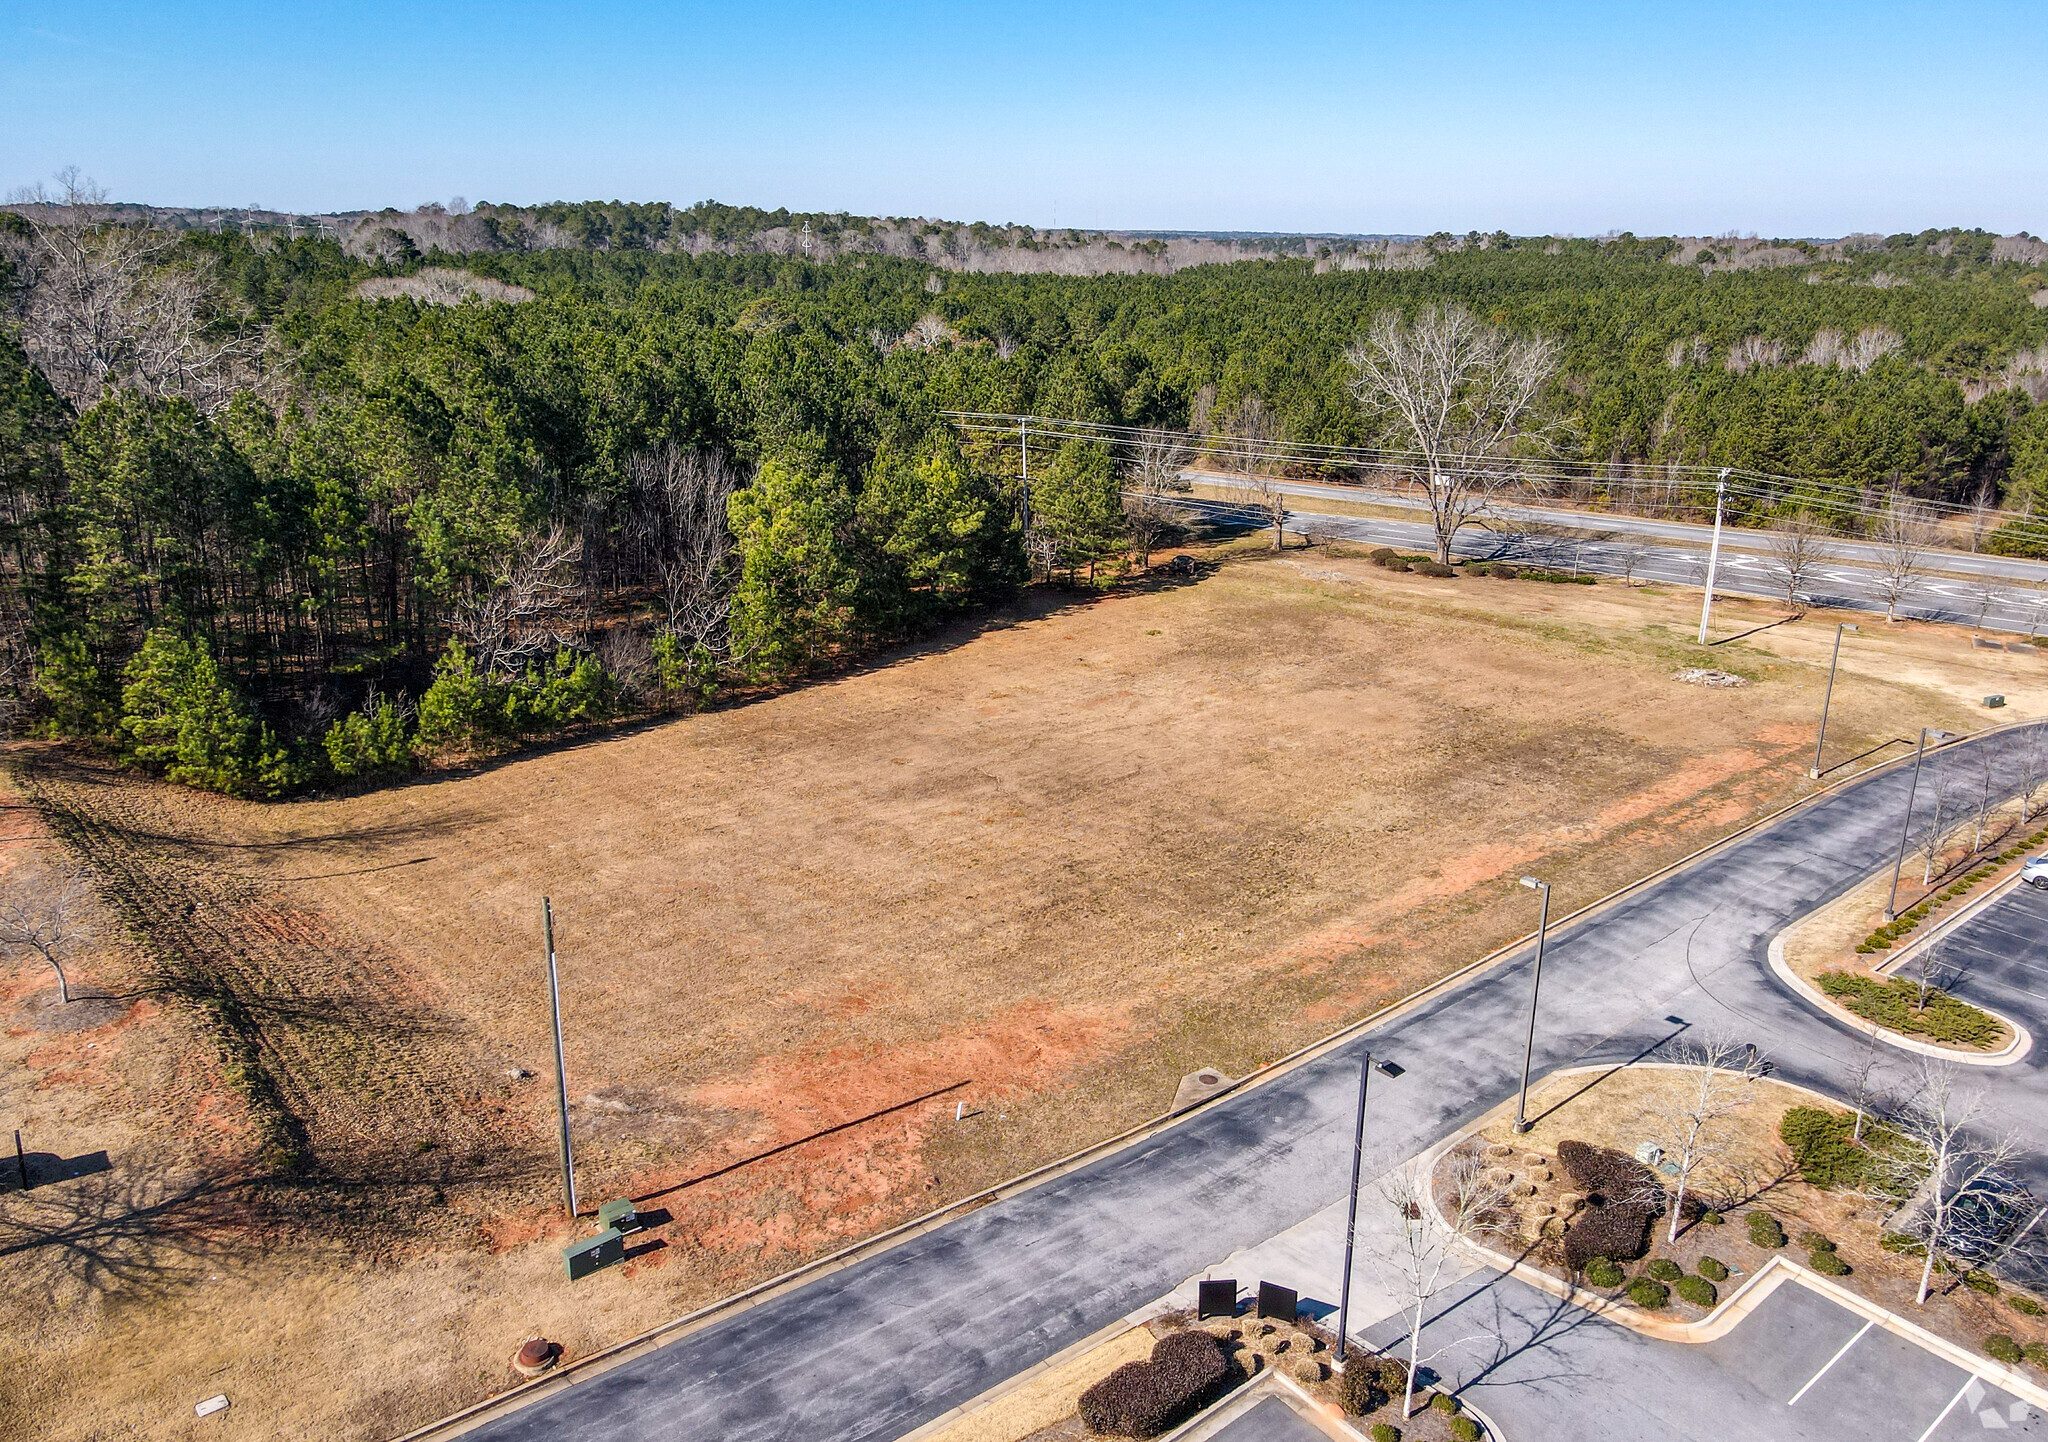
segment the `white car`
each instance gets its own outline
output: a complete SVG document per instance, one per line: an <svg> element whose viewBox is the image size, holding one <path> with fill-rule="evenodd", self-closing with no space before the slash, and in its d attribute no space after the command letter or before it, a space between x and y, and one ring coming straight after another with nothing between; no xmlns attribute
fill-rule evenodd
<svg viewBox="0 0 2048 1442"><path fill-rule="evenodd" d="M2048 890L2048 857L2030 858L2023 867L2020 878L2025 883L2038 889Z"/></svg>

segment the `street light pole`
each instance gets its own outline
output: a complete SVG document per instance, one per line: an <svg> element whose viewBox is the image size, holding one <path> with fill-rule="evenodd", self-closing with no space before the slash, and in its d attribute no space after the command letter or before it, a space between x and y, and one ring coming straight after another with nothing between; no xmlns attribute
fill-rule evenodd
<svg viewBox="0 0 2048 1442"><path fill-rule="evenodd" d="M1822 773L1821 766L1826 727L1841 646L1842 633L1846 631L1859 631L1859 627L1853 624L1843 623L1838 625L1820 723L1813 766L1809 774L1811 779L1818 779Z"/></svg>
<svg viewBox="0 0 2048 1442"><path fill-rule="evenodd" d="M1519 883L1525 887L1540 890L1542 898L1534 966L1525 1051L1517 1109L1513 1132L1518 1135L1527 1133L1531 1126L1526 1117L1526 1104L1533 1053L1533 1043L1536 1027L1538 998L1547 931L1547 920L1551 889L1549 884L1532 877L1524 876Z"/></svg>
<svg viewBox="0 0 2048 1442"><path fill-rule="evenodd" d="M572 1158L557 966L553 934L553 919L550 899L544 897L543 902L548 974L557 1078L563 1177L569 1216L576 1217L578 1210Z"/></svg>
<svg viewBox="0 0 2048 1442"><path fill-rule="evenodd" d="M1913 807L1917 792L1917 782L1929 736L1935 737L1937 744L1954 739L1953 733L1922 727L1919 739L1895 864L1894 874L1884 915L1887 923L1896 919L1896 894L1910 831Z"/></svg>
<svg viewBox="0 0 2048 1442"><path fill-rule="evenodd" d="M1396 1063L1375 1060L1369 1051L1361 1058L1357 1107L1354 1132L1354 1153L1348 1197L1345 1247L1340 1288L1339 1319L1334 1356L1336 1369L1341 1371L1345 1360L1348 1331L1348 1301L1353 1265L1357 1203L1361 1179L1364 1132L1370 1075L1376 1069L1390 1078L1397 1077L1405 1070Z"/></svg>
<svg viewBox="0 0 2048 1442"><path fill-rule="evenodd" d="M1722 468L1717 481L1715 519L1705 584L1705 591L1698 640L1700 646L1707 643L1710 614L1721 539L1726 481L1732 468Z"/></svg>

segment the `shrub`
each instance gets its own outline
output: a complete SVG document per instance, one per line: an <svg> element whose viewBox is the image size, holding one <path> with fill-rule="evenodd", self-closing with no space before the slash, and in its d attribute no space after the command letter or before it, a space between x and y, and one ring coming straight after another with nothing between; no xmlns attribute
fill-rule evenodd
<svg viewBox="0 0 2048 1442"><path fill-rule="evenodd" d="M1830 1250L1812 1251L1809 1260L1813 1270L1825 1276L1837 1277L1850 1275L1852 1268L1834 1251Z"/></svg>
<svg viewBox="0 0 2048 1442"><path fill-rule="evenodd" d="M1855 1116L1819 1107L1801 1106L1788 1109L1780 1124L1780 1137L1792 1154L1803 1180L1826 1191L1840 1186L1855 1187L1863 1183L1869 1167L1869 1152L1853 1144Z"/></svg>
<svg viewBox="0 0 2048 1442"><path fill-rule="evenodd" d="M1287 1362L1285 1370L1293 1379L1306 1385L1320 1382L1323 1377L1323 1365L1313 1357L1304 1355L1292 1358Z"/></svg>
<svg viewBox="0 0 2048 1442"><path fill-rule="evenodd" d="M1465 566L1466 574L1473 576L1488 576L1491 569L1486 563L1472 563Z"/></svg>
<svg viewBox="0 0 2048 1442"><path fill-rule="evenodd" d="M2022 1347L2022 1354L2025 1361L2034 1366L2048 1368L2048 1345L2040 1342L2029 1342Z"/></svg>
<svg viewBox="0 0 2048 1442"><path fill-rule="evenodd" d="M1592 1286L1609 1289L1620 1286L1624 1280L1624 1273L1618 1264L1603 1256L1593 1256L1587 1263L1584 1269L1585 1281Z"/></svg>
<svg viewBox="0 0 2048 1442"><path fill-rule="evenodd" d="M1410 569L1416 573L1435 578L1451 578L1457 574L1453 568L1430 559L1423 559L1410 562Z"/></svg>
<svg viewBox="0 0 2048 1442"><path fill-rule="evenodd" d="M1826 972L1817 978L1822 990L1860 1017L1895 1031L1925 1036L1935 1041L1980 1046L1996 1041L2000 1026L1990 1015L1935 988L1928 991L1925 1008L1918 1005L1920 991L1915 983L1903 977L1880 979L1843 972Z"/></svg>
<svg viewBox="0 0 2048 1442"><path fill-rule="evenodd" d="M1430 1401L1430 1406L1439 1412L1448 1415L1455 1415L1460 1409L1460 1403L1456 1397L1448 1393L1439 1393L1434 1395Z"/></svg>
<svg viewBox="0 0 2048 1442"><path fill-rule="evenodd" d="M1629 1284L1627 1295L1633 1303L1646 1309L1660 1309L1668 1305L1671 1290L1664 1284L1646 1277L1639 1277Z"/></svg>
<svg viewBox="0 0 2048 1442"><path fill-rule="evenodd" d="M1396 557L1399 553L1391 547L1381 546L1372 549L1368 554L1370 559L1376 563L1383 564L1389 559Z"/></svg>
<svg viewBox="0 0 2048 1442"><path fill-rule="evenodd" d="M1644 1267L1644 1274L1660 1282L1673 1283L1685 1275L1683 1269L1676 1263L1666 1258L1654 1258Z"/></svg>
<svg viewBox="0 0 2048 1442"><path fill-rule="evenodd" d="M1202 1404L1225 1380L1229 1372L1220 1343L1206 1332L1190 1330L1172 1333L1155 1344L1149 1361L1125 1364L1081 1394L1078 1410L1083 1423L1092 1431L1130 1437L1151 1437L1167 1430Z"/></svg>
<svg viewBox="0 0 2048 1442"><path fill-rule="evenodd" d="M1725 1264L1711 1256L1702 1256L1698 1263L1697 1269L1700 1276L1716 1283L1726 1281L1729 1275L1729 1270Z"/></svg>
<svg viewBox="0 0 2048 1442"><path fill-rule="evenodd" d="M2018 1364L2024 1356L2024 1350L2010 1334L1994 1333L1987 1336L1984 1341L1984 1351L1995 1360L2008 1365Z"/></svg>
<svg viewBox="0 0 2048 1442"><path fill-rule="evenodd" d="M1924 1254L1924 1244L1910 1234L1901 1232L1890 1232L1882 1235L1880 1242L1881 1249L1889 1253L1917 1256Z"/></svg>
<svg viewBox="0 0 2048 1442"><path fill-rule="evenodd" d="M1811 1252L1831 1252L1836 1250L1836 1244L1823 1234L1813 1230L1807 1230L1798 1235L1797 1242L1800 1247Z"/></svg>
<svg viewBox="0 0 2048 1442"><path fill-rule="evenodd" d="M1391 1423L1375 1423L1370 1430L1369 1435L1372 1442L1400 1442L1401 1434L1400 1429Z"/></svg>
<svg viewBox="0 0 2048 1442"><path fill-rule="evenodd" d="M1511 580L1519 579L1521 573L1520 569L1512 564L1502 563L1494 563L1491 567L1491 575L1496 578Z"/></svg>
<svg viewBox="0 0 2048 1442"><path fill-rule="evenodd" d="M1480 1429L1476 1421L1469 1417L1460 1415L1452 1418L1449 1423L1448 1432L1455 1442L1477 1442L1481 1435Z"/></svg>
<svg viewBox="0 0 2048 1442"><path fill-rule="evenodd" d="M1640 1205L1613 1204L1605 1206L1588 1206L1573 1218L1565 1231L1564 1244L1567 1265L1584 1269L1595 1257L1631 1261L1647 1251L1649 1228L1656 1215L1652 1208Z"/></svg>
<svg viewBox="0 0 2048 1442"><path fill-rule="evenodd" d="M1405 558L1398 556L1393 556L1380 563L1388 570L1398 572L1407 572L1411 570L1411 563Z"/></svg>
<svg viewBox="0 0 2048 1442"><path fill-rule="evenodd" d="M1725 1223L1725 1218L1717 1211L1709 1209L1701 1212L1697 1220L1703 1225L1720 1226Z"/></svg>
<svg viewBox="0 0 2048 1442"><path fill-rule="evenodd" d="M169 629L153 629L125 669L119 726L126 739L126 758L162 772L171 781L234 795L250 790L262 746L256 722L235 690L222 676L210 649L202 642L187 640Z"/></svg>
<svg viewBox="0 0 2048 1442"><path fill-rule="evenodd" d="M2037 1317L2043 1315L2044 1309L2040 1303L2027 1295L2015 1292L2007 1295L2007 1303L2010 1308L2024 1316Z"/></svg>
<svg viewBox="0 0 2048 1442"><path fill-rule="evenodd" d="M1753 1211L1748 1214L1747 1225L1750 1241L1758 1247L1773 1249L1784 1247L1788 1240L1782 1226L1772 1214L1762 1211Z"/></svg>
<svg viewBox="0 0 2048 1442"><path fill-rule="evenodd" d="M1362 1416L1385 1404L1395 1395L1405 1390L1406 1381L1405 1366L1398 1359L1379 1357L1366 1353L1354 1353L1347 1360L1337 1382L1338 1400L1348 1415Z"/></svg>
<svg viewBox="0 0 2048 1442"><path fill-rule="evenodd" d="M1988 1273L1978 1269L1972 1269L1965 1272L1962 1279L1965 1286L1974 1291L1986 1296L1995 1296L1999 1294L2000 1288L1995 1279Z"/></svg>
<svg viewBox="0 0 2048 1442"><path fill-rule="evenodd" d="M322 743L332 773L341 780L396 775L409 771L413 763L413 743L405 715L388 700L374 696L363 710L351 713L330 725Z"/></svg>
<svg viewBox="0 0 2048 1442"><path fill-rule="evenodd" d="M1712 1309L1718 1302L1718 1292L1714 1282L1702 1276L1682 1276L1675 1284L1675 1291L1682 1300L1703 1309Z"/></svg>
<svg viewBox="0 0 2048 1442"><path fill-rule="evenodd" d="M1572 1219L1565 1233L1565 1257L1568 1265L1582 1270L1595 1256L1619 1260L1637 1259L1647 1248L1649 1225L1661 1210L1662 1187L1650 1169L1626 1154L1568 1139L1559 1145L1558 1159L1575 1184L1587 1195L1588 1206Z"/></svg>

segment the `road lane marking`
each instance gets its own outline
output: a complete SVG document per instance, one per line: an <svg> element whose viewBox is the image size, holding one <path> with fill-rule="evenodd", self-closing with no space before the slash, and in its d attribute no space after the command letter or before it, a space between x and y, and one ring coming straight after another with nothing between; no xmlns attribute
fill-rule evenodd
<svg viewBox="0 0 2048 1442"><path fill-rule="evenodd" d="M1831 1369L1875 1324L1875 1319L1868 1321L1811 1377L1787 1403L1788 1407L1796 1405L1802 1396Z"/></svg>
<svg viewBox="0 0 2048 1442"><path fill-rule="evenodd" d="M1963 1384L1926 1430L1916 1442L1928 1442L1949 1414L1972 1387L1978 1385L1976 1377L1967 1375Z"/></svg>

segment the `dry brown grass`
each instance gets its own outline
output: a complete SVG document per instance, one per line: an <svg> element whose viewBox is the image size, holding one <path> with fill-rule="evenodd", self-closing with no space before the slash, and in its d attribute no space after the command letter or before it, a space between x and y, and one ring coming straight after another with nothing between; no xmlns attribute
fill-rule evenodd
<svg viewBox="0 0 2048 1442"><path fill-rule="evenodd" d="M0 1219L26 1241L0 1284L0 1320L33 1351L5 1380L0 1425L27 1438L157 1431L215 1390L235 1398L220 1436L384 1435L502 1384L510 1351L538 1331L579 1354L1157 1113L1197 1064L1241 1074L1524 931L1533 918L1514 877L1541 868L1567 910L1800 794L1826 643L1819 619L1709 653L1755 684L1716 692L1676 685L1696 596L1394 576L1322 549L1232 563L1199 584L1080 603L1039 595L1007 619L769 699L368 796L267 807L186 793L36 750L16 754L16 789L94 862L145 947L109 952L95 973L140 995L115 1027L50 1037L27 1026L30 971L2 990L6 1098L35 1136L113 1152L117 1178L265 1179L216 1203L188 1239L200 1261L149 1288L101 1278L52 1326L46 1301L69 1261L19 1199L0 1197ZM556 900L581 1180L588 1203L629 1193L673 1214L629 1265L570 1288L560 1282L538 898ZM1960 631L1901 627L1845 661L1831 732L1845 753L1909 725L1965 721L1953 698L2001 688L2022 714L2042 696L2014 656L1992 686ZM145 1252L176 1207L129 1226ZM1775 613L1729 602L1723 624Z"/></svg>

